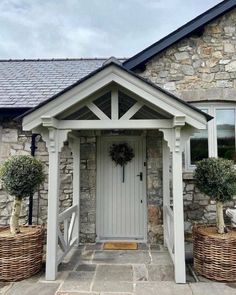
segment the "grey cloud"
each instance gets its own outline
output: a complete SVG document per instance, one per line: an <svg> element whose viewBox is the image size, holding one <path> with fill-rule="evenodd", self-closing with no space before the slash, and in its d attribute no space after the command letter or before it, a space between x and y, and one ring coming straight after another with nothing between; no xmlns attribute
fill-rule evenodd
<svg viewBox="0 0 236 295"><path fill-rule="evenodd" d="M216 0L207 0L203 1L195 0L119 0L8 0L2 0L0 3L0 45L0 58L23 58L68 57L99 57L115 55L119 57L126 56L131 56L182 25L204 11L220 2Z"/></svg>

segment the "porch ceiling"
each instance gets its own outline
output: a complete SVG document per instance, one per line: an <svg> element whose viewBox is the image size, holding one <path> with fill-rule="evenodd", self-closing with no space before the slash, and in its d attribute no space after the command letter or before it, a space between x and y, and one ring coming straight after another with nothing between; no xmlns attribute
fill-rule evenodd
<svg viewBox="0 0 236 295"><path fill-rule="evenodd" d="M67 91L43 104L24 116L23 121L23 130L32 130L42 125L46 127L54 127L60 129L112 129L116 128L125 129L147 129L170 128L174 127L177 123L181 125L187 124L198 129L205 129L208 117L204 113L194 109L189 105L170 94L155 87L118 65L112 62L79 83Z"/></svg>

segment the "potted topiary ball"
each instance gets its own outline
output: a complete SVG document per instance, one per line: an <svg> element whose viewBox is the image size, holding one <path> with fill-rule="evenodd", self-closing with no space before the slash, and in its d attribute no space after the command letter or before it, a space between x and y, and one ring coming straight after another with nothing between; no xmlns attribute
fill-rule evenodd
<svg viewBox="0 0 236 295"><path fill-rule="evenodd" d="M16 281L27 278L36 273L42 268L43 242L43 226L19 226L19 220L22 202L23 199L26 198L35 193L39 186L44 181L45 177L43 170L43 166L41 162L30 156L23 155L21 156L15 156L10 158L3 163L0 168L0 178L4 188L9 194L14 197L12 212L10 220L10 227L5 227L0 229L0 280L5 281Z"/></svg>
<svg viewBox="0 0 236 295"><path fill-rule="evenodd" d="M194 175L196 186L201 192L211 197L216 203L216 225L195 225L193 228L193 244L194 248L193 252L195 270L200 274L206 277L220 281L236 281L236 231L230 227L225 227L223 208L224 203L233 199L233 197L236 192L236 171L232 161L220 158L209 158L198 162L196 168Z"/></svg>

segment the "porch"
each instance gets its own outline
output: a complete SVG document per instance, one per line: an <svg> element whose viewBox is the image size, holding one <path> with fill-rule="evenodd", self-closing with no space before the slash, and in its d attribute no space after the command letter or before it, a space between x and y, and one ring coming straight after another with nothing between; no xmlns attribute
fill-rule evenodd
<svg viewBox="0 0 236 295"><path fill-rule="evenodd" d="M15 283L0 283L0 294L11 295L19 294L24 295L30 295L34 293L38 295L80 295L84 294L91 295L108 295L113 294L122 295L149 295L164 294L168 295L175 294L188 295L209 294L207 295L235 294L235 284L215 283L201 277L199 282L195 282L193 278L187 270L187 284L183 285L176 285L174 281L174 272L172 262L167 250L161 246L150 247L144 244L140 245L139 250L133 251L106 251L102 250L102 244L90 245L75 247L63 262L59 268L57 280L51 282L45 281L45 276L43 272L23 281Z"/></svg>
<svg viewBox="0 0 236 295"><path fill-rule="evenodd" d="M198 129L205 129L209 116L191 107L172 95L144 81L111 61L98 71L77 84L38 107L25 116L23 120L23 128L41 134L47 146L49 155L49 165L47 242L46 275L46 280L56 280L58 267L70 251L79 244L80 221L80 144L81 130L93 130L99 138L104 130L111 132L119 132L123 130L131 130L140 131L152 130L162 132L162 141L159 147L162 151L162 165L163 201L163 215L164 241L174 265L174 278L177 283L186 283L186 275L184 251L183 194L182 179L182 152L189 137ZM67 141L72 152L73 162L73 205L59 214L60 160L60 152ZM137 195L135 202L138 202L136 220L142 219L145 227L146 205L146 196L142 189L137 190L138 185L146 179L141 177L141 173L145 173L145 166L143 158L139 156L137 164L138 170L133 170L134 187ZM124 230L117 233L109 229L104 229L108 222L102 223L98 218L96 226L96 233L99 241L104 238L109 241L112 232L112 238L124 240L129 238L129 232L121 226ZM100 197L99 204L103 211L98 208L96 212L98 217L108 212L109 208L103 210L107 202L102 202ZM145 232L132 230L132 237L145 240ZM118 195L118 186L112 186L111 191ZM108 162L108 158L100 158L100 163ZM97 173L97 177L101 176L104 169ZM136 224L134 218L129 229ZM109 148L105 153L105 157L109 154ZM124 203L119 209L126 208ZM138 148L136 154L141 155ZM113 224L117 225L117 218ZM110 218L114 219L112 213ZM103 187L107 188L104 182ZM99 197L99 188L97 192ZM118 220L122 221L122 217Z"/></svg>
<svg viewBox="0 0 236 295"><path fill-rule="evenodd" d="M138 244L138 250L103 250L103 243L97 243L80 246L73 249L64 260L59 267L57 280L52 283L45 281L44 273L39 274L25 281L13 284L9 286L9 291L5 294L9 295L16 294L29 295L33 287L35 293L44 295L85 294L132 294L156 294L156 287L166 290L170 292L174 285L174 269L172 261L166 248L160 245L153 247L147 244ZM180 290L184 291L189 288L180 285Z"/></svg>

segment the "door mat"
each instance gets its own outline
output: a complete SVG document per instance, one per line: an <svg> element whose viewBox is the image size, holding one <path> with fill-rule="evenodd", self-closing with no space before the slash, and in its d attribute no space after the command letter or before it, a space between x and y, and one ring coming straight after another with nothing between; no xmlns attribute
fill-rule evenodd
<svg viewBox="0 0 236 295"><path fill-rule="evenodd" d="M106 242L105 244L104 242L103 249L106 250L137 250L138 248L138 243L132 242Z"/></svg>

